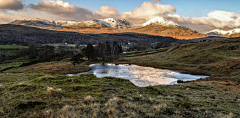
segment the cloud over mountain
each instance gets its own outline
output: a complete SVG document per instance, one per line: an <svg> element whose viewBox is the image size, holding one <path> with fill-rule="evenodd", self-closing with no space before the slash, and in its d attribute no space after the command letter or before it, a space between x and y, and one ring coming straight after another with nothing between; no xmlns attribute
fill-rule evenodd
<svg viewBox="0 0 240 118"><path fill-rule="evenodd" d="M189 18L185 18L185 22L187 22L198 25L208 25L212 27L214 29L231 29L240 27L240 14L235 14L237 13L224 11L215 10L215 11L208 13L208 17L203 17L193 18L187 17Z"/></svg>
<svg viewBox="0 0 240 118"><path fill-rule="evenodd" d="M115 8L108 6L104 6L100 7L99 11L97 11L93 12L93 17L96 18L103 18L101 19L108 18L115 18L121 16L117 13L120 12Z"/></svg>
<svg viewBox="0 0 240 118"><path fill-rule="evenodd" d="M68 2L64 2L60 0L54 1L50 1L44 0L34 4L30 4L30 8L31 8L36 12L44 12L48 14L59 15L57 16L73 18L75 20L81 20L85 19L90 16L92 16L92 12L89 10L85 8L81 8L74 5L70 5Z"/></svg>
<svg viewBox="0 0 240 118"><path fill-rule="evenodd" d="M0 11L1 9L6 10L15 10L15 11L23 9L23 4L21 0L0 0Z"/></svg>
<svg viewBox="0 0 240 118"><path fill-rule="evenodd" d="M176 12L176 11L175 7L172 6L168 4L169 5L164 5L157 3L158 4L154 4L150 2L143 2L143 5L142 3L141 7L133 9L132 11L128 12L123 12L121 16L122 16L122 18L126 19L132 22L141 23L145 22L150 19L156 16L162 16L162 17L166 15L171 12Z"/></svg>

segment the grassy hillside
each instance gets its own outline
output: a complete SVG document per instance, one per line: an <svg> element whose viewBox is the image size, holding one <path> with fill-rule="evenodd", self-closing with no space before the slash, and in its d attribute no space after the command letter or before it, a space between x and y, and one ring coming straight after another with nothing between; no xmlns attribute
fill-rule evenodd
<svg viewBox="0 0 240 118"><path fill-rule="evenodd" d="M133 30L136 30L136 32L140 32L148 34L163 36L167 36L174 37L178 39L189 39L200 38L207 37L207 35L200 33L196 31L192 30L191 29L180 26L174 27L176 26L164 26L152 24L146 26L144 27L140 27Z"/></svg>
<svg viewBox="0 0 240 118"><path fill-rule="evenodd" d="M19 44L17 45L27 44L33 42L43 44L65 43L72 44L78 44L85 45L89 43L91 43L95 45L99 43L100 42L113 42L115 41L120 44L126 44L130 43L143 42L154 43L167 40L175 41L179 41L178 40L171 37L156 36L152 35L137 33L118 32L108 33L110 32L103 33L105 32L99 33L88 33L79 29L66 28L60 27L56 27L64 30L51 29L53 30L36 28L34 27L30 27L18 25L14 25L6 24L4 25L0 25L0 45L13 44ZM100 31L104 29L94 29ZM116 29L110 29L113 30L118 30Z"/></svg>
<svg viewBox="0 0 240 118"><path fill-rule="evenodd" d="M203 74L212 75L211 79L223 80L227 80L240 81L240 38L233 38L231 39L205 42L188 44L184 44L179 46L174 46L163 49L157 49L159 50L163 50L163 52L156 53L152 54L147 54L150 53L146 51L139 52L135 52L127 53L122 56L124 56L123 61L125 61L136 64L145 66L149 66L153 67L162 68L174 69L186 72L186 71L194 74ZM156 52L158 50L152 50L149 52ZM237 49L230 49L235 48Z"/></svg>

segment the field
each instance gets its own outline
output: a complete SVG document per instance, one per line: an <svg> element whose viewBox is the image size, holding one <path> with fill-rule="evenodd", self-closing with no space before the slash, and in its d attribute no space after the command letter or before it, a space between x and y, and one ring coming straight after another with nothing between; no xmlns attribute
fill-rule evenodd
<svg viewBox="0 0 240 118"><path fill-rule="evenodd" d="M11 48L9 49L13 48L15 49L18 48L27 48L27 46L23 46L13 45L0 45L0 48L8 49Z"/></svg>
<svg viewBox="0 0 240 118"><path fill-rule="evenodd" d="M200 118L238 118L240 115L240 50L240 38L235 38L218 41L213 41L180 45L164 48L141 51L135 51L123 54L119 60L112 63L126 63L159 68L171 69L186 73L210 75L210 78L198 80L176 85L153 86L147 87L137 87L127 80L112 77L98 78L91 74L82 74L78 76L69 77L63 74L81 72L90 70L84 65L97 62L92 62L88 61L79 65L73 66L67 59L60 61L47 62L39 63L28 66L10 69L0 73L0 117L31 117L35 118L50 117L110 117L114 118L119 117L144 117L179 118L183 117ZM10 60L11 64L15 62L21 62L21 58L17 60Z"/></svg>

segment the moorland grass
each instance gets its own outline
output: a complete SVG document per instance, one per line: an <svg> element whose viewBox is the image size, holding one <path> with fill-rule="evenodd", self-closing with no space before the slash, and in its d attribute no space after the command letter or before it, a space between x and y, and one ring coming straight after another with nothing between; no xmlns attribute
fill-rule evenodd
<svg viewBox="0 0 240 118"><path fill-rule="evenodd" d="M67 61L54 61L50 62L45 62L39 63L24 67L20 67L11 69L3 72L8 73L39 73L56 74L71 74L75 73L86 72L90 70L91 68L87 66L86 66L88 62L84 62L80 64L74 66L71 62Z"/></svg>
<svg viewBox="0 0 240 118"><path fill-rule="evenodd" d="M121 62L131 63L134 64L159 68L165 68L189 73L194 74L204 74L213 76L208 79L217 80L225 80L240 81L240 75L238 74L240 71L240 38L232 38L230 39L220 40L205 42L196 43L188 44L183 44L179 46L173 46L160 50L164 50L162 52L151 54L146 53L146 51L131 52L130 54L127 53L122 55ZM235 45L239 48L232 50L227 49L232 45Z"/></svg>
<svg viewBox="0 0 240 118"><path fill-rule="evenodd" d="M194 117L198 118L207 117L215 118L226 117L239 117L240 105L240 86L239 82L240 76L239 64L240 38L235 38L219 41L214 41L191 44L186 44L178 46L174 46L157 50L166 50L156 53L154 50L133 52L122 55L122 58L117 63L128 63L154 67L171 69L189 73L211 75L211 77L203 80L199 80L177 85L171 85L148 87L138 87L134 85L128 80L110 77L98 78L91 74L82 74L78 76L69 77L61 74L71 73L83 69L84 65L78 65L75 67L69 62L62 61L54 62L46 62L24 67L13 69L0 73L0 117L91 117L156 117L167 118ZM239 47L234 50L226 49L233 44ZM150 54L147 52L155 52Z"/></svg>
<svg viewBox="0 0 240 118"><path fill-rule="evenodd" d="M240 96L235 91L235 94L230 94L227 90L223 91L211 86L206 86L196 83L164 86L144 87L138 87L134 85L129 80L114 78L112 77L98 78L91 74L82 74L78 76L70 77L63 75L35 74L22 74L24 73L12 74L2 73L0 77L0 92L1 96L0 113L0 117L82 117L167 117L217 117L233 117L239 116L240 104ZM240 85L236 85L235 87L240 87Z"/></svg>

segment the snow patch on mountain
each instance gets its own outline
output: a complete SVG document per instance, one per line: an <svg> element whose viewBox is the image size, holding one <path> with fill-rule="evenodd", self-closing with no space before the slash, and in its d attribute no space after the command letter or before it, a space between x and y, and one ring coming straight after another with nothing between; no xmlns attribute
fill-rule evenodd
<svg viewBox="0 0 240 118"><path fill-rule="evenodd" d="M71 25L76 24L79 22L77 21L69 21L55 20L57 21L51 20L46 20L37 18L35 19L28 19L20 20L16 20L8 24L24 25L39 26L67 26Z"/></svg>
<svg viewBox="0 0 240 118"><path fill-rule="evenodd" d="M127 28L131 28L131 27L130 23L126 20L124 19L120 19L109 18L105 19L100 19L100 20L105 22L109 24L111 27L120 29Z"/></svg>
<svg viewBox="0 0 240 118"><path fill-rule="evenodd" d="M100 23L107 27L112 28L121 29L126 28L130 28L131 26L129 22L124 19L116 19L112 18L109 18L105 19L92 19L81 22L88 26L91 25L95 25L99 23Z"/></svg>
<svg viewBox="0 0 240 118"><path fill-rule="evenodd" d="M209 31L208 33L216 33L220 35L225 35L223 36L231 35L235 34L240 33L240 28L236 28L238 29L228 30L228 31L217 29Z"/></svg>
<svg viewBox="0 0 240 118"><path fill-rule="evenodd" d="M112 18L102 19L94 19L86 20L82 22L76 21L69 21L55 20L57 21L51 20L46 20L37 18L35 19L28 19L20 20L16 20L8 24L24 25L37 26L42 26L40 27L47 26L54 26L58 27L65 26L75 25L79 23L82 23L86 25L87 26L101 24L107 27L112 28L122 29L123 28L130 28L131 26L129 22L124 19L116 19Z"/></svg>
<svg viewBox="0 0 240 118"><path fill-rule="evenodd" d="M146 26L152 24L158 25L169 26L180 26L178 24L173 22L174 21L170 21L166 19L165 19L162 17L156 17L152 19L143 24L142 25L142 26Z"/></svg>
<svg viewBox="0 0 240 118"><path fill-rule="evenodd" d="M101 24L107 27L112 28L111 25L103 21L95 19L89 19L91 20L86 20L82 22L79 22L85 24L87 26L95 25L100 24Z"/></svg>

